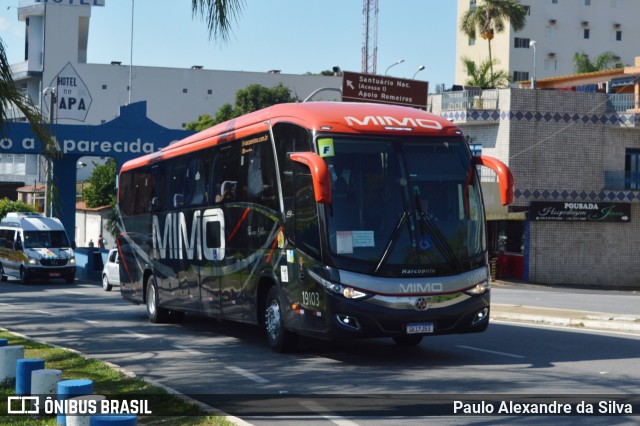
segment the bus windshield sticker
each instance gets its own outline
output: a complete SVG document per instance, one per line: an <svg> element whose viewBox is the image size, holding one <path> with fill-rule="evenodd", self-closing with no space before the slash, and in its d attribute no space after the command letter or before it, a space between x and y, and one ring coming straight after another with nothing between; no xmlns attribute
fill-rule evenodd
<svg viewBox="0 0 640 426"><path fill-rule="evenodd" d="M337 254L349 254L353 253L353 242L352 231L336 231Z"/></svg>
<svg viewBox="0 0 640 426"><path fill-rule="evenodd" d="M321 157L332 157L335 155L334 148L334 142L332 138L322 138L318 139L318 146L319 152Z"/></svg>
<svg viewBox="0 0 640 426"><path fill-rule="evenodd" d="M285 240L284 235L282 231L279 231L277 238L277 244L280 249L284 248L285 244Z"/></svg>
<svg viewBox="0 0 640 426"><path fill-rule="evenodd" d="M281 277L281 281L283 282L287 282L289 281L288 274L288 267L287 265L283 265L280 267Z"/></svg>
<svg viewBox="0 0 640 426"><path fill-rule="evenodd" d="M368 231L352 231L352 243L353 247L375 247L374 238L374 231Z"/></svg>
<svg viewBox="0 0 640 426"><path fill-rule="evenodd" d="M287 251L287 262L290 263L294 263L295 261L295 259L294 250L290 250L292 249L288 250Z"/></svg>

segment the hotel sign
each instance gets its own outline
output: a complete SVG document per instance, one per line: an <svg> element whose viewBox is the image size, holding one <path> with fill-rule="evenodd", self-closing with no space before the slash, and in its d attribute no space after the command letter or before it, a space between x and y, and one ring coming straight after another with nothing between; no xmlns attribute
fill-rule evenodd
<svg viewBox="0 0 640 426"><path fill-rule="evenodd" d="M628 223L631 219L631 205L627 203L595 202L532 202L530 206L530 217L532 221L558 221L581 222L617 222Z"/></svg>

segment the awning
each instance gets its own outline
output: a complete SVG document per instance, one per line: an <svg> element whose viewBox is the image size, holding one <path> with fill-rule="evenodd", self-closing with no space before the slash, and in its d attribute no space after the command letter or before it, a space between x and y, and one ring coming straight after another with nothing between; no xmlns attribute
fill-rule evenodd
<svg viewBox="0 0 640 426"><path fill-rule="evenodd" d="M633 76L629 76L625 77L615 78L609 82L609 86L611 87L615 87L632 85L634 84L637 77Z"/></svg>

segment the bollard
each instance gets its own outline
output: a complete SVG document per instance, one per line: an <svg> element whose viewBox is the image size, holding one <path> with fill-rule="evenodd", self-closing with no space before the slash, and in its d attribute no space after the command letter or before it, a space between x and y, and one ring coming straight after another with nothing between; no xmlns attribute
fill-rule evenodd
<svg viewBox="0 0 640 426"><path fill-rule="evenodd" d="M55 396L57 389L57 383L62 380L62 371L54 369L40 369L32 372L31 377L31 394L39 397L38 403L40 407L44 407L44 402L47 396ZM34 408L35 401L31 403Z"/></svg>
<svg viewBox="0 0 640 426"><path fill-rule="evenodd" d="M15 378L16 370L16 363L18 359L24 358L24 346L12 346L8 346L0 347L0 382L1 382Z"/></svg>
<svg viewBox="0 0 640 426"><path fill-rule="evenodd" d="M66 380L59 382L57 388L58 398L58 402L67 400L75 396L90 395L93 393L93 381L88 379L76 379L72 380ZM57 414L57 423L60 425L66 425L66 414Z"/></svg>
<svg viewBox="0 0 640 426"><path fill-rule="evenodd" d="M0 338L0 347L3 347L8 345L8 339L4 338Z"/></svg>
<svg viewBox="0 0 640 426"><path fill-rule="evenodd" d="M62 379L62 371L53 369L42 369L40 370L36 370L32 372L31 381L31 393L34 395L56 395L57 385Z"/></svg>
<svg viewBox="0 0 640 426"><path fill-rule="evenodd" d="M90 401L96 401L94 406L98 413L100 410L100 405L99 401L105 400L107 396L101 395L86 395L70 398L70 400L78 401L79 407L79 411L83 413L88 413L90 406L89 407ZM92 414L78 414L76 415L68 415L66 418L66 426L90 426L91 422L91 418Z"/></svg>
<svg viewBox="0 0 640 426"><path fill-rule="evenodd" d="M42 359L31 359L28 358L24 359L18 359L16 363L16 383L15 388L17 396L27 396L31 395L31 379L33 371L44 369L45 361Z"/></svg>
<svg viewBox="0 0 640 426"><path fill-rule="evenodd" d="M105 415L101 416L92 416L90 420L90 426L107 426L111 425L124 426L137 426L137 416L133 415Z"/></svg>

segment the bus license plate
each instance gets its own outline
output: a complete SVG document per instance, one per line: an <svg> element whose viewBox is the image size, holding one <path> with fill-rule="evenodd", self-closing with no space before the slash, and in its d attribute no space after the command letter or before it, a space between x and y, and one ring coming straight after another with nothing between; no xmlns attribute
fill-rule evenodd
<svg viewBox="0 0 640 426"><path fill-rule="evenodd" d="M49 277L60 277L61 275L61 273L57 272L50 272L49 275Z"/></svg>
<svg viewBox="0 0 640 426"><path fill-rule="evenodd" d="M413 324L407 324L406 329L406 333L409 334L415 334L432 333L434 332L434 328L433 323L417 323Z"/></svg>

